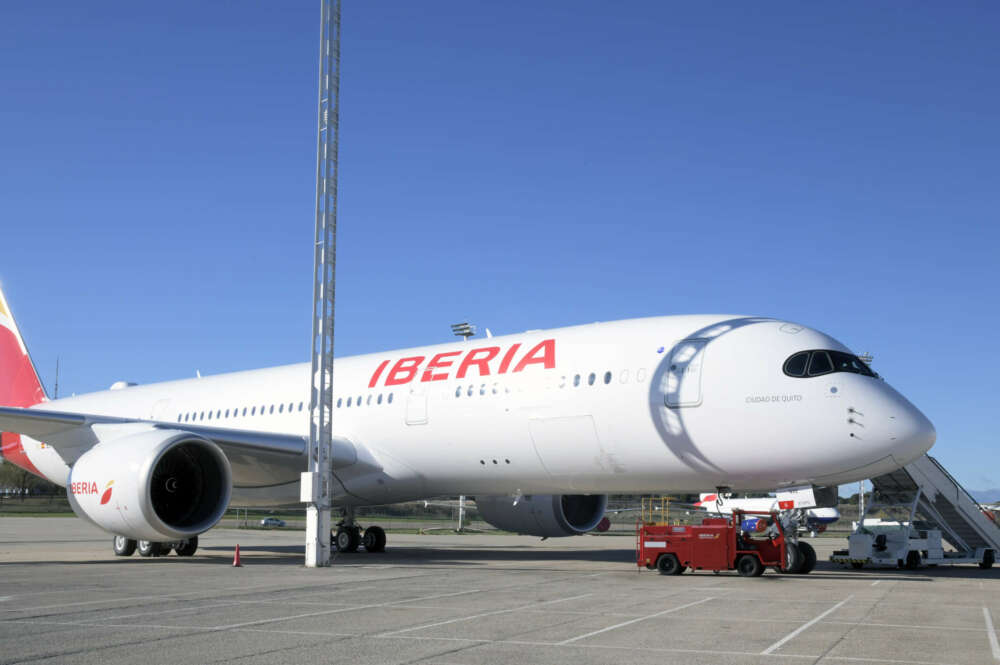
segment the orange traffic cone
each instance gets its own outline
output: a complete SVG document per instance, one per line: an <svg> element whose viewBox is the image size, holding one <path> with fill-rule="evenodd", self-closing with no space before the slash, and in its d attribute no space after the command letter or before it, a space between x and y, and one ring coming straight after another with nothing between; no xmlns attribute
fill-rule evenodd
<svg viewBox="0 0 1000 665"><path fill-rule="evenodd" d="M242 567L240 556L240 549L239 544L236 544L233 562L232 567Z"/></svg>

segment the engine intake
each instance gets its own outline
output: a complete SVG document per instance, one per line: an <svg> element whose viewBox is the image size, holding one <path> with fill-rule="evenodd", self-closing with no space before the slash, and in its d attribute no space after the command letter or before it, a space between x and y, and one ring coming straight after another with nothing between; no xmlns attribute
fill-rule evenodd
<svg viewBox="0 0 1000 665"><path fill-rule="evenodd" d="M207 531L220 520L229 504L232 484L230 464L221 449L211 441L185 432L173 430L149 430L101 443L80 457L71 470L68 487L70 503L77 514L107 531L132 538L156 541L186 539Z"/></svg>
<svg viewBox="0 0 1000 665"><path fill-rule="evenodd" d="M511 496L484 496L476 498L477 509L484 520L500 529L517 533L545 537L559 537L577 535L593 530L601 522L607 507L607 495L527 495L517 500L516 506Z"/></svg>

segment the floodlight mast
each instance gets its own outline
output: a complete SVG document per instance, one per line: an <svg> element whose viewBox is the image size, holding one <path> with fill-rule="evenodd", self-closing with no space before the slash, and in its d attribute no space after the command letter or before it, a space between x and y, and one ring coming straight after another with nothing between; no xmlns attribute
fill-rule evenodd
<svg viewBox="0 0 1000 665"><path fill-rule="evenodd" d="M331 467L335 278L336 235L338 179L338 155L341 0L321 0L321 30L319 68L316 205L312 339L311 352L310 432L308 450L308 471L302 474L301 498L306 504L306 549L305 566L310 567L324 567L330 564L331 536L332 471Z"/></svg>

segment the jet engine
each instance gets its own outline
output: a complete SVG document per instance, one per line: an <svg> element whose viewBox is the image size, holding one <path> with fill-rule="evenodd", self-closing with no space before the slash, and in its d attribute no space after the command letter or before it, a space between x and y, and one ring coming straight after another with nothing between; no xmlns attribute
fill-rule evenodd
<svg viewBox="0 0 1000 665"><path fill-rule="evenodd" d="M72 467L68 480L67 493L71 505L77 515L110 532L138 540L169 541L191 538L210 529L221 519L230 501L232 485L230 464L221 449L213 442L187 432L172 430L148 430L100 443L81 456Z"/></svg>
<svg viewBox="0 0 1000 665"><path fill-rule="evenodd" d="M549 537L560 537L584 534L598 526L605 514L607 503L607 495L526 495L516 500L509 496L486 496L476 497L476 503L481 517L490 524L500 529L521 534Z"/></svg>

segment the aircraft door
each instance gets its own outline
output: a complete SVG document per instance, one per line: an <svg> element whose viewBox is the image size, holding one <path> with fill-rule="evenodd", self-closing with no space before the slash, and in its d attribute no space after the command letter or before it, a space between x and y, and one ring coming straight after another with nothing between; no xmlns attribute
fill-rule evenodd
<svg viewBox="0 0 1000 665"><path fill-rule="evenodd" d="M407 425L424 425L428 423L427 399L427 394L423 388L412 388L409 393L406 408L406 412L405 421Z"/></svg>
<svg viewBox="0 0 1000 665"><path fill-rule="evenodd" d="M686 339L676 344L673 348L668 363L667 371L664 375L664 402L667 407L673 408L698 406L702 403L701 375L706 345L709 340L701 339Z"/></svg>

